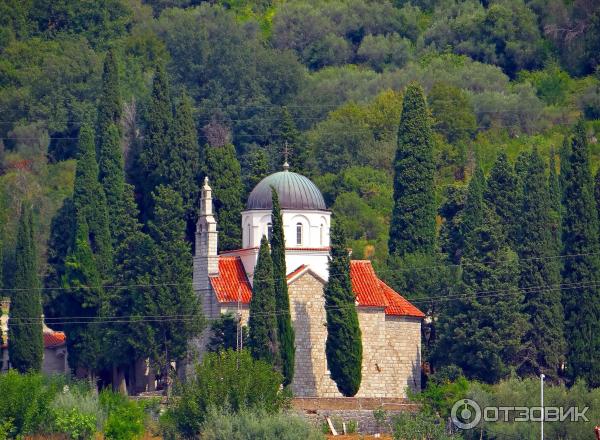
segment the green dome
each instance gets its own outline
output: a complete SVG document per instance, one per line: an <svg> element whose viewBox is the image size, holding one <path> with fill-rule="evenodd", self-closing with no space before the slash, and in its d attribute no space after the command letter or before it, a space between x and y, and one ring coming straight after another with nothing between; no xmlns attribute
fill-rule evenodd
<svg viewBox="0 0 600 440"><path fill-rule="evenodd" d="M246 206L247 210L272 210L272 200L271 187L276 189L282 209L301 210L327 210L322 194L315 184L308 178L299 174L285 170L269 175L259 182L249 195Z"/></svg>

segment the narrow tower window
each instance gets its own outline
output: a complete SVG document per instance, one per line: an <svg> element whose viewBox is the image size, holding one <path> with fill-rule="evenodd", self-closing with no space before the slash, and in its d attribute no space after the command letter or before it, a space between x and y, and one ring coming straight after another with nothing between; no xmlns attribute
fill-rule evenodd
<svg viewBox="0 0 600 440"><path fill-rule="evenodd" d="M324 226L322 223L320 226L320 245L323 246L323 236Z"/></svg>
<svg viewBox="0 0 600 440"><path fill-rule="evenodd" d="M246 231L247 237L247 247L250 247L252 242L251 239L251 228L250 224L247 224L247 233Z"/></svg>
<svg viewBox="0 0 600 440"><path fill-rule="evenodd" d="M268 223L267 228L267 237L269 241L271 241L272 235L272 224L270 223Z"/></svg>
<svg viewBox="0 0 600 440"><path fill-rule="evenodd" d="M302 245L302 225L301 223L297 223L296 228L296 244L298 245Z"/></svg>

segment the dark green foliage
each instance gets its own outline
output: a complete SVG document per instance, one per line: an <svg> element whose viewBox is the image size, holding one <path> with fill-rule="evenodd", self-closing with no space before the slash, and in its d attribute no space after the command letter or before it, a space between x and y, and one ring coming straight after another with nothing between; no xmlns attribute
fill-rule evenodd
<svg viewBox="0 0 600 440"><path fill-rule="evenodd" d="M517 249L519 257L520 277L519 286L525 294L524 310L529 320L530 325L524 339L526 353L524 363L521 367L522 373L538 375L542 372L552 379L556 378L565 354L566 347L564 338L563 313L560 290L556 288L560 283L560 260L556 258L556 244L553 230L549 226L552 222L552 207L546 179L544 162L535 148L530 157L528 171L524 178L521 208L518 215L520 230ZM546 291L539 286L549 286Z"/></svg>
<svg viewBox="0 0 600 440"><path fill-rule="evenodd" d="M159 185L153 195L153 219L148 225L149 234L155 243L153 254L154 268L151 273L151 283L157 286L150 291L150 299L146 300L146 315L185 316L189 319L179 321L175 320L163 320L152 323L148 332L154 338L146 348L151 351L150 355L162 368L172 360L182 361L188 354L189 340L199 334L204 327L199 300L192 288L192 261L191 246L185 241L185 227L184 212L181 196L169 187Z"/></svg>
<svg viewBox="0 0 600 440"><path fill-rule="evenodd" d="M600 334L599 330L600 316L600 293L597 286L600 269L598 234L598 214L595 206L593 180L590 168L587 136L584 123L580 120L574 129L567 169L564 177L563 198L564 214L562 221L563 255L578 255L565 258L562 275L564 284L574 287L563 291L563 302L565 314L565 335L569 345L567 359L567 374L571 379L584 378L590 387L597 387L600 383Z"/></svg>
<svg viewBox="0 0 600 440"><path fill-rule="evenodd" d="M269 174L270 167L269 162L269 157L266 151L259 147L255 146L245 156L246 160L245 162L244 181L246 193L250 193L255 186L265 177Z"/></svg>
<svg viewBox="0 0 600 440"><path fill-rule="evenodd" d="M278 150L274 157L278 160L273 165L275 169L279 170L285 161L285 149L287 144L288 152L287 162L290 166L290 170L302 174L306 174L307 170L308 152L303 140L289 111L286 107L283 106L280 117L280 131L278 135L279 143L276 147Z"/></svg>
<svg viewBox="0 0 600 440"><path fill-rule="evenodd" d="M435 122L433 128L446 138L448 142L452 143L468 141L475 133L477 128L477 123L472 104L467 93L459 88L446 83L438 82L434 84L428 95L428 100L430 109Z"/></svg>
<svg viewBox="0 0 600 440"><path fill-rule="evenodd" d="M168 166L168 158L169 150L172 146L173 134L173 112L169 85L165 68L161 63L156 68L150 100L145 116L146 127L143 146L137 159L141 168L139 179L136 183L136 187L142 195L142 219L149 220L152 209L152 193L158 185L167 183L166 171Z"/></svg>
<svg viewBox="0 0 600 440"><path fill-rule="evenodd" d="M278 324L276 314L275 281L274 280L273 263L270 252L268 240L264 235L261 240L261 244L258 258L254 273L253 293L251 301L248 325L249 329L249 337L248 346L254 359L267 362L279 368L281 367L280 343L278 337Z"/></svg>
<svg viewBox="0 0 600 440"><path fill-rule="evenodd" d="M24 203L21 208L15 255L14 291L11 297L8 338L9 342L9 354L11 365L21 373L30 372L36 372L41 370L44 349L41 318L42 314L42 308L40 290L40 283L37 271L37 254L34 236L34 223L31 208Z"/></svg>
<svg viewBox="0 0 600 440"><path fill-rule="evenodd" d="M518 272L517 257L509 248L495 213L491 208L483 207L484 212L480 216L482 222L469 233L461 263L463 270L461 296L450 303L448 308L440 319L440 341L433 359L437 365L449 365L454 364L462 368L467 377L490 383L496 382L507 375L512 367L518 366L522 338L527 328L526 318L521 312L522 295L518 288Z"/></svg>
<svg viewBox="0 0 600 440"><path fill-rule="evenodd" d="M237 317L232 313L221 314L219 319L212 322L211 327L211 334L209 342L207 346L207 350L213 352L218 352L231 349L237 349L238 347L237 341L238 333ZM242 344L244 348L247 344L248 336L248 330L246 326L241 326L242 338Z"/></svg>
<svg viewBox="0 0 600 440"><path fill-rule="evenodd" d="M119 132L117 137L120 139L120 122L122 111L120 88L116 58L113 50L109 50L106 55L103 67L101 93L97 109L96 132L96 138L97 154L101 153L102 145L106 142L113 142L106 138L110 135L108 131L111 124L115 124ZM102 162L101 155L98 155L98 159L102 175Z"/></svg>
<svg viewBox="0 0 600 440"><path fill-rule="evenodd" d="M442 226L441 226L439 239L441 252L448 256L449 261L453 264L458 264L462 255L464 243L462 222L464 214L463 213L467 196L467 188L462 186L447 186L444 191L445 200L439 209L439 214L443 220Z"/></svg>
<svg viewBox="0 0 600 440"><path fill-rule="evenodd" d="M95 319L100 316L105 297L105 293L102 284L102 278L97 266L89 241L90 232L86 220L78 217L74 244L67 257L65 264L65 274L62 281L62 292L57 301L60 305L59 314L65 321L74 321L63 326L66 334L69 366L74 369L81 367L88 370L88 374L100 366L103 349L102 351L101 331L97 325L89 324L82 322Z"/></svg>
<svg viewBox="0 0 600 440"><path fill-rule="evenodd" d="M487 180L487 185L484 194L484 198L488 206L494 210L498 216L502 227L512 247L515 244L518 231L517 230L518 201L517 178L512 166L511 166L505 153L500 152Z"/></svg>
<svg viewBox="0 0 600 440"><path fill-rule="evenodd" d="M286 395L280 391L280 385L283 379L280 373L274 371L270 364L261 360L255 360L247 350L239 351L228 350L217 353L207 353L200 364L196 366L194 376L175 390L177 395L162 421L186 438L195 438L201 430L202 424L206 419L210 409L217 409L237 412L245 409L261 409L270 414L280 411L287 403Z"/></svg>
<svg viewBox="0 0 600 440"><path fill-rule="evenodd" d="M562 241L561 224L562 208L561 201L562 197L561 192L559 176L558 176L554 150L551 150L550 154L549 167L548 187L550 203L551 221L551 227L555 250L555 255L559 255L562 250Z"/></svg>
<svg viewBox="0 0 600 440"><path fill-rule="evenodd" d="M482 169L477 165L473 175L469 182L462 216L462 220L460 224L460 234L454 248L459 250L461 256L466 252L466 246L470 236L477 227L481 226L485 209L484 194L486 186L485 178Z"/></svg>
<svg viewBox="0 0 600 440"><path fill-rule="evenodd" d="M121 150L120 130L113 122L106 127L104 139L99 144L99 179L105 192L108 211L108 215L110 220L109 225L113 247L114 249L123 238L127 228L127 224L134 220L130 216L131 214L125 211L124 201L125 193L125 182L123 157Z"/></svg>
<svg viewBox="0 0 600 440"><path fill-rule="evenodd" d="M414 252L429 253L433 251L435 242L435 222L434 175L433 143L429 115L422 88L414 83L407 87L404 97L403 108L398 134L398 147L396 153L394 168L394 206L390 226L390 236L388 246L390 255L400 256Z"/></svg>
<svg viewBox="0 0 600 440"><path fill-rule="evenodd" d="M112 248L110 235L107 203L103 187L98 180L99 170L96 158L92 131L87 125L81 128L79 140L79 151L74 186L73 200L76 216L76 222L83 221L87 224L89 245L94 256L95 263L102 278L107 279L111 273L112 259Z"/></svg>
<svg viewBox="0 0 600 440"><path fill-rule="evenodd" d="M189 242L193 241L196 219L196 201L198 193L198 184L200 176L200 152L196 128L194 123L192 102L188 96L184 94L181 97L175 113L175 118L173 122L173 143L168 147L166 165L166 182L182 197L186 222L186 235Z"/></svg>
<svg viewBox="0 0 600 440"><path fill-rule="evenodd" d="M271 254L273 265L273 270L275 294L275 309L277 312L277 319L278 337L282 367L282 373L284 377L284 386L291 384L294 376L294 370L295 348L294 343L295 339L291 319L287 280L287 272L285 258L285 241L282 215L277 192L272 187L272 210L271 219L272 223Z"/></svg>
<svg viewBox="0 0 600 440"><path fill-rule="evenodd" d="M324 290L328 334L326 342L326 353L328 369L339 390L344 396L349 397L355 396L360 387L362 376L362 360L363 354L362 339L355 302L355 298L350 279L350 258L348 252L344 228L339 221L334 221L330 232L331 246L329 262L329 279Z"/></svg>
<svg viewBox="0 0 600 440"><path fill-rule="evenodd" d="M229 144L221 147L208 147L206 154L206 174L210 180L213 191L213 201L219 228L223 233L219 237L219 250L229 250L241 248L241 213L243 209L242 200L243 185L241 179L241 168L233 145Z"/></svg>

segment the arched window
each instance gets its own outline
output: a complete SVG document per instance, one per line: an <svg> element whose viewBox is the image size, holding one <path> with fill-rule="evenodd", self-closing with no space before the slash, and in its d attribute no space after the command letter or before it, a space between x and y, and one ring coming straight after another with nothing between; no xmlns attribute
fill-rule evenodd
<svg viewBox="0 0 600 440"><path fill-rule="evenodd" d="M272 235L272 223L269 222L267 226L267 237L269 241L271 241Z"/></svg>
<svg viewBox="0 0 600 440"><path fill-rule="evenodd" d="M324 237L323 236L324 230L324 226L321 222L320 229L320 245L323 246L323 241Z"/></svg>
<svg viewBox="0 0 600 440"><path fill-rule="evenodd" d="M250 247L252 242L251 237L251 225L249 224L247 224L247 229L246 233L247 237L247 241L246 246L249 247Z"/></svg>
<svg viewBox="0 0 600 440"><path fill-rule="evenodd" d="M302 238L303 233L302 228L303 228L302 223L297 223L296 228L296 244L298 245L302 245Z"/></svg>

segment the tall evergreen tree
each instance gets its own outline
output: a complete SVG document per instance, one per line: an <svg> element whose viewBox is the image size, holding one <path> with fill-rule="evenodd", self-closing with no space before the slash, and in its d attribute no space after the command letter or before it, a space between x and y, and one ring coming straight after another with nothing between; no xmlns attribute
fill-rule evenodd
<svg viewBox="0 0 600 440"><path fill-rule="evenodd" d="M286 158L286 145L288 150L287 159L291 170L300 174L304 174L307 172L308 156L308 152L304 144L299 131L287 107L283 107L281 112L280 131L279 135L280 143L277 153L273 156L277 159L277 163L273 164L276 169L280 169Z"/></svg>
<svg viewBox="0 0 600 440"><path fill-rule="evenodd" d="M496 382L507 375L512 367L518 366L521 340L527 325L526 319L521 312L522 295L518 288L518 267L516 255L509 248L496 214L494 210L482 206L481 223L473 229L468 236L462 261L462 295L451 303L441 318L439 326L441 337L434 356L435 362L441 365L454 364L462 368L467 377L491 383Z"/></svg>
<svg viewBox="0 0 600 440"><path fill-rule="evenodd" d="M350 260L344 228L339 221L334 221L331 230L331 246L329 262L329 278L324 290L328 334L326 342L326 351L327 363L332 379L336 382L338 389L344 396L353 397L359 390L362 378L362 360L363 354L362 337L355 302L356 298L352 289L350 277Z"/></svg>
<svg viewBox="0 0 600 440"><path fill-rule="evenodd" d="M166 165L166 181L182 198L185 211L186 227L186 237L191 243L193 240L197 216L196 211L196 201L198 194L198 183L200 176L200 153L197 132L193 117L193 111L191 99L187 95L183 94L176 109L173 125L173 141L168 150L168 157Z"/></svg>
<svg viewBox="0 0 600 440"><path fill-rule="evenodd" d="M477 227L481 226L485 210L484 193L486 185L485 178L482 167L476 166L474 173L469 182L464 207L462 214L462 218L459 224L459 228L460 232L457 236L457 242L455 246L460 257L466 252L466 248L469 237Z"/></svg>
<svg viewBox="0 0 600 440"><path fill-rule="evenodd" d="M564 336L564 318L560 291L556 288L560 283L560 263L556 256L556 247L552 229L547 226L552 223L552 209L550 195L546 181L544 161L535 148L531 154L528 170L524 177L522 202L518 219L521 226L518 242L520 277L519 285L525 295L524 310L529 320L530 325L524 339L526 350L525 361L521 368L523 373L537 375L543 373L552 378L556 378L566 350ZM548 290L542 290L539 286L548 286Z"/></svg>
<svg viewBox="0 0 600 440"><path fill-rule="evenodd" d="M168 150L172 144L173 112L169 84L167 78L167 74L163 65L159 64L156 69L149 105L145 117L146 125L144 145L139 154L138 162L142 170L139 177L140 181L136 182L137 190L142 193L141 215L144 220L149 219L152 211L152 193L158 185L166 183L168 160Z"/></svg>
<svg viewBox="0 0 600 440"><path fill-rule="evenodd" d="M287 272L285 258L285 241L282 214L277 192L272 187L272 221L271 252L273 265L273 269L275 293L275 309L277 313L278 338L280 349L280 354L282 365L282 373L284 377L284 385L286 386L292 383L294 372L295 348L294 330L292 326L287 281Z"/></svg>
<svg viewBox="0 0 600 440"><path fill-rule="evenodd" d="M65 264L65 274L63 278L63 292L60 298L60 314L68 323L63 326L66 334L69 363L72 369L83 368L90 376L101 366L103 352L101 332L97 325L82 322L97 319L102 313L101 308L105 301L105 294L102 284L102 277L98 269L96 261L90 245L90 231L85 217L78 215L76 222L75 242L67 257Z"/></svg>
<svg viewBox="0 0 600 440"><path fill-rule="evenodd" d="M507 155L502 151L498 156L495 163L490 172L484 194L484 198L488 206L494 209L499 218L511 245L515 246L518 231L517 220L519 200L517 186L517 177L513 168L508 161Z"/></svg>
<svg viewBox="0 0 600 440"><path fill-rule="evenodd" d="M120 87L117 64L114 52L110 49L106 55L104 62L102 80L101 93L97 110L96 133L96 142L98 158L98 162L102 162L99 155L101 147L107 140L108 130L110 125L115 124L119 131L119 139L120 137L120 121L122 113L122 105L120 93Z"/></svg>
<svg viewBox="0 0 600 440"><path fill-rule="evenodd" d="M398 134L398 145L394 165L394 206L391 219L388 246L390 255L401 256L415 252L428 253L433 252L435 243L435 224L436 210L434 196L434 175L435 171L432 134L428 110L422 87L413 83L407 87L404 97L402 114Z"/></svg>
<svg viewBox="0 0 600 440"><path fill-rule="evenodd" d="M593 180L590 169L588 144L584 122L580 120L575 126L571 146L564 177L563 198L564 213L562 227L564 253L569 258L564 258L563 273L563 283L574 287L563 291L563 303L565 311L565 333L568 344L567 373L571 379L584 378L590 387L600 386L600 292L597 285L600 280L600 260L598 256L600 249L598 241L598 214L595 206Z"/></svg>
<svg viewBox="0 0 600 440"><path fill-rule="evenodd" d="M42 310L40 287L37 270L37 255L34 234L33 215L31 209L24 202L22 206L18 229L15 256L14 291L11 298L9 318L9 332L8 336L9 344L9 356L12 366L22 373L33 371L37 372L41 371L44 350L41 318Z"/></svg>
<svg viewBox="0 0 600 440"><path fill-rule="evenodd" d="M561 228L562 206L561 201L562 197L561 193L559 176L558 176L554 150L552 149L550 152L549 168L548 187L550 200L551 220L551 228L553 236L554 246L555 251L553 255L560 255L562 248L562 237Z"/></svg>
<svg viewBox="0 0 600 440"><path fill-rule="evenodd" d="M181 196L169 187L159 185L153 195L154 199L153 204L154 208L153 219L148 225L149 234L154 241L154 268L152 272L152 282L156 287L152 289L146 315L185 316L189 319L179 321L170 319L161 320L152 324L152 328L148 330L155 340L151 345L153 352L148 354L166 371L172 360L181 361L187 357L189 346L188 341L199 335L204 326L198 299L192 288L192 261L191 246L185 239L185 228L184 211Z"/></svg>
<svg viewBox="0 0 600 440"><path fill-rule="evenodd" d="M229 250L241 248L241 213L243 209L242 198L243 187L241 177L241 168L236 156L234 145L229 144L219 147L208 147L206 154L206 174L211 179L213 191L213 201L219 226L223 232L219 237L219 250Z"/></svg>
<svg viewBox="0 0 600 440"><path fill-rule="evenodd" d="M258 146L255 146L250 152L245 155L246 160L245 165L245 172L243 173L245 177L244 181L246 193L251 192L254 187L265 177L269 174L269 159L266 151Z"/></svg>
<svg viewBox="0 0 600 440"><path fill-rule="evenodd" d="M463 186L447 186L444 190L444 202L439 209L439 213L443 221L440 231L440 246L442 253L446 254L451 264L459 264L463 249L462 229L463 213L465 205L467 192L467 188Z"/></svg>
<svg viewBox="0 0 600 440"><path fill-rule="evenodd" d="M132 221L127 218L128 213L124 212L123 200L125 187L125 183L124 166L120 143L120 134L119 130L115 124L112 123L107 126L105 136L99 146L99 179L105 191L109 220L109 226L113 248L118 245L119 238L122 238L124 223Z"/></svg>
<svg viewBox="0 0 600 440"><path fill-rule="evenodd" d="M249 332L248 345L252 354L255 359L265 361L279 368L281 366L280 347L278 337L278 328L276 314L275 284L274 280L273 263L270 253L268 238L262 236L258 259L254 273L253 293L250 305L250 311L248 324Z"/></svg>
<svg viewBox="0 0 600 440"><path fill-rule="evenodd" d="M99 170L96 158L92 130L87 126L83 126L80 131L79 140L79 153L76 167L73 198L74 207L77 221L84 220L88 226L90 247L99 271L103 279L109 279L112 267L112 247L110 235L108 211L104 189L98 180Z"/></svg>
<svg viewBox="0 0 600 440"><path fill-rule="evenodd" d="M559 149L559 159L560 167L559 182L562 193L567 185L566 179L569 174L570 176L570 159L572 147L571 146L571 140L569 136L565 136L561 145Z"/></svg>

